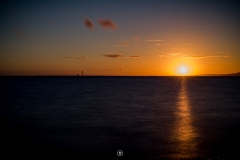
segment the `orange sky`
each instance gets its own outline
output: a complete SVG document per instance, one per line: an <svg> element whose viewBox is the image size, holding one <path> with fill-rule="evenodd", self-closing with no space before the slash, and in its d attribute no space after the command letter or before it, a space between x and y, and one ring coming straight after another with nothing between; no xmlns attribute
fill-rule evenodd
<svg viewBox="0 0 240 160"><path fill-rule="evenodd" d="M95 3L79 1L69 3L60 1L56 5L53 1L45 2L20 2L11 1L7 2L2 2L1 8L0 47L0 75L73 75L80 74L83 70L85 75L114 75L143 76L154 75L158 76L173 75L180 75L179 68L184 65L187 69L186 75L217 74L240 72L240 50L239 46L240 39L239 30L240 26L239 21L240 17L239 10L233 2L221 2L217 3L205 1L184 3L184 4L174 1L161 2L157 1L133 1L129 2L115 1L106 1L106 3L96 2Z"/></svg>

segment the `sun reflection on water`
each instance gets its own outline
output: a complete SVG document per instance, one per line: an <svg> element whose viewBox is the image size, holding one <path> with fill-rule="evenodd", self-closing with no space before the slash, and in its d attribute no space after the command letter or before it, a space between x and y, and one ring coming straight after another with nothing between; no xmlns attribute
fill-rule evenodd
<svg viewBox="0 0 240 160"><path fill-rule="evenodd" d="M197 156L197 143L196 141L197 133L195 129L192 125L193 119L190 108L187 89L186 88L186 79L182 78L181 82L181 86L178 98L177 108L178 107L176 112L177 120L174 126L175 126L174 131L173 138L172 138L175 144L174 149L174 157L178 159L181 158L188 158Z"/></svg>

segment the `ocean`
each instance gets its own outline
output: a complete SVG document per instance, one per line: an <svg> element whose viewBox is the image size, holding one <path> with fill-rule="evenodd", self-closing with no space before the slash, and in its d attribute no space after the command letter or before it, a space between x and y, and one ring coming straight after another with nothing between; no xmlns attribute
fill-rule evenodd
<svg viewBox="0 0 240 160"><path fill-rule="evenodd" d="M19 158L32 159L39 158L88 159L164 159L168 160L220 158L239 159L240 149L240 77L170 77L159 77L155 76L143 77L80 77L0 77L0 85L1 147L1 153L11 158L15 156ZM121 155L117 155L120 149Z"/></svg>

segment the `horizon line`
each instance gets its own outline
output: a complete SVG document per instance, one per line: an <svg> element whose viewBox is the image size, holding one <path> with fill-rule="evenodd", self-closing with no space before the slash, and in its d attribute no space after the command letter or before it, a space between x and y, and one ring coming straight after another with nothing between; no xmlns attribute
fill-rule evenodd
<svg viewBox="0 0 240 160"><path fill-rule="evenodd" d="M152 74L146 75L99 75L95 74L97 75L92 74L94 75L89 74L83 75L85 74L34 74L36 75L32 74L28 74L30 75L25 74L21 75L19 74L13 75L15 74L4 75L0 75L0 77L8 77L13 76L17 77L18 75L18 77L23 76L44 76L42 77L47 76L67 76L76 77L74 76L78 77L91 76L119 76L117 77L124 76L130 76L134 77L139 76L143 77L146 76L146 77L153 76L240 76L240 70L239 72L227 73L218 74L216 73L200 74L180 74L172 75L174 74L170 75L156 75Z"/></svg>
<svg viewBox="0 0 240 160"><path fill-rule="evenodd" d="M0 75L0 77L188 77L199 76L203 77L220 76L240 76L240 72L235 72L237 73L221 74L204 74L188 75L82 75L84 76L80 75L75 74L77 75Z"/></svg>
<svg viewBox="0 0 240 160"><path fill-rule="evenodd" d="M148 76L146 77L151 76L232 76L230 75L236 76L240 76L240 71L238 72L230 73L218 74L214 73L202 74L190 74L192 75L185 74L169 75L156 75L152 74L146 75L90 75L86 74L88 75L74 74L61 74L63 75L59 74L60 75L54 74L47 74L43 75L45 74L41 74L37 75L39 74L33 75L34 74L26 75L28 74L22 75L16 75L12 74L11 76L11 74L7 75L0 75L0 77L13 76L17 76L15 77L20 76L74 76L78 77L91 76L133 76L131 77L138 76Z"/></svg>

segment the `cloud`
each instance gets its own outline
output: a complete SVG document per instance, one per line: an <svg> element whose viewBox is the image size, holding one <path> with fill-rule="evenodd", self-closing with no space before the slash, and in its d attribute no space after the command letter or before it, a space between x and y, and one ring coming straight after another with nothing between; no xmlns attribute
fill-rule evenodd
<svg viewBox="0 0 240 160"><path fill-rule="evenodd" d="M115 46L119 46L118 47L124 46L128 46L129 44L129 42L127 41L123 42L122 42L118 44L113 45Z"/></svg>
<svg viewBox="0 0 240 160"><path fill-rule="evenodd" d="M120 71L121 71L124 69L122 68L117 69Z"/></svg>
<svg viewBox="0 0 240 160"><path fill-rule="evenodd" d="M133 55L128 57L132 58L141 58L141 56L135 55Z"/></svg>
<svg viewBox="0 0 240 160"><path fill-rule="evenodd" d="M164 41L166 40L159 40L154 39L150 40L144 40L150 42L155 42Z"/></svg>
<svg viewBox="0 0 240 160"><path fill-rule="evenodd" d="M172 56L176 56L182 53L166 53L167 55Z"/></svg>
<svg viewBox="0 0 240 160"><path fill-rule="evenodd" d="M118 52L102 52L100 53L109 54L116 54Z"/></svg>
<svg viewBox="0 0 240 160"><path fill-rule="evenodd" d="M188 48L186 49L192 51L190 50L195 50L197 49Z"/></svg>
<svg viewBox="0 0 240 160"><path fill-rule="evenodd" d="M120 54L105 54L107 55L103 55L103 56L111 58L119 58L124 57Z"/></svg>
<svg viewBox="0 0 240 160"><path fill-rule="evenodd" d="M220 56L215 56L213 55L208 57L216 57L229 58L233 56L226 56L228 55Z"/></svg>
<svg viewBox="0 0 240 160"><path fill-rule="evenodd" d="M84 56L79 56L81 57L62 57L60 58L73 59L86 59L88 57Z"/></svg>
<svg viewBox="0 0 240 160"><path fill-rule="evenodd" d="M164 53L166 54L158 55L158 57L171 57L176 56L181 54L183 53Z"/></svg>
<svg viewBox="0 0 240 160"><path fill-rule="evenodd" d="M117 27L113 21L109 19L101 19L103 20L98 20L98 21L101 26L102 27L108 29L116 29Z"/></svg>
<svg viewBox="0 0 240 160"><path fill-rule="evenodd" d="M210 56L208 55L193 55L191 56L185 55L181 57L184 58L189 58L193 59L206 58Z"/></svg>
<svg viewBox="0 0 240 160"><path fill-rule="evenodd" d="M185 43L185 45L193 45L195 43Z"/></svg>
<svg viewBox="0 0 240 160"><path fill-rule="evenodd" d="M157 57L171 57L168 55L157 55Z"/></svg>
<svg viewBox="0 0 240 160"><path fill-rule="evenodd" d="M86 18L84 18L84 23L87 28L92 29L94 28L94 24L93 23L90 19Z"/></svg>
<svg viewBox="0 0 240 160"><path fill-rule="evenodd" d="M232 56L223 56L209 55L192 55L194 56L183 55L182 58L189 58L193 59L206 58L228 58Z"/></svg>

